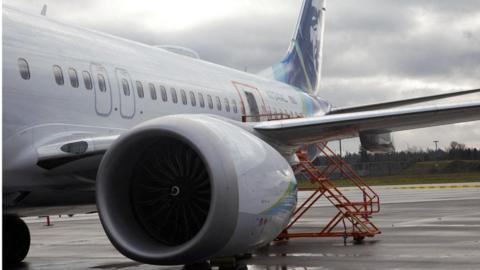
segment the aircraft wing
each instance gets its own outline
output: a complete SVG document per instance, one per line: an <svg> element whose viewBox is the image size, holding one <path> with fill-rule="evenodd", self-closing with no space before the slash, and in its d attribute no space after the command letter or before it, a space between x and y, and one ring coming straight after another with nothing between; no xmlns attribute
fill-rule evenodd
<svg viewBox="0 0 480 270"><path fill-rule="evenodd" d="M257 132L273 140L290 145L296 145L321 141L354 137L358 136L359 132L373 130L371 131L380 130L386 132L390 132L455 123L480 120L480 102L474 102L461 104L428 106L411 108L400 108L384 110L375 110L363 112L335 114L315 117L262 122L252 126Z"/></svg>
<svg viewBox="0 0 480 270"><path fill-rule="evenodd" d="M480 92L480 89L473 89L469 90L465 90L442 94L413 98L394 101L372 104L348 107L333 108L328 114L337 114L346 113L367 111L385 109L390 109L394 107L404 106L409 105L425 102L443 99L458 96L466 95Z"/></svg>
<svg viewBox="0 0 480 270"><path fill-rule="evenodd" d="M271 121L256 123L253 127L260 135L281 143L291 145L299 145L321 141L355 137L362 131L379 130L383 132L396 131L462 122L480 120L480 102L462 104L382 110L377 110L362 112L337 114L306 118ZM61 173L77 173L96 170L104 154L119 135L78 138L72 139L69 135L63 140L57 140L53 143L47 144L37 148L38 161L37 165L52 172Z"/></svg>

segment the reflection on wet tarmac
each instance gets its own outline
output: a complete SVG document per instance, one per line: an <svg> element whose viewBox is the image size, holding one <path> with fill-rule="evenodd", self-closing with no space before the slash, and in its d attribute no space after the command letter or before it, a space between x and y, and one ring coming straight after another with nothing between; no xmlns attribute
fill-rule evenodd
<svg viewBox="0 0 480 270"><path fill-rule="evenodd" d="M276 242L255 252L251 258L239 260L251 270L344 269L348 270L373 269L478 269L480 262L480 189L473 190L447 189L437 190L416 190L404 198L405 202L399 202L398 190L383 191L384 201L393 201L383 205L382 211L374 220L382 228L382 234L365 240L362 244L355 244L349 238L345 247L342 238L298 239ZM58 221L51 227L45 227L42 221L28 223L32 236L32 246L26 263L4 269L30 270L85 269L158 270L219 269L208 265L191 268L180 266L156 266L139 264L124 257L116 251L105 236L98 219L96 216L89 218L74 218L63 221ZM329 219L328 212L330 207L315 207L304 223L300 223L298 229L308 229L319 224L322 220ZM445 199L447 191L449 196L456 196L458 200ZM418 202L423 198L427 198L425 202ZM436 194L440 194L439 199L435 200Z"/></svg>

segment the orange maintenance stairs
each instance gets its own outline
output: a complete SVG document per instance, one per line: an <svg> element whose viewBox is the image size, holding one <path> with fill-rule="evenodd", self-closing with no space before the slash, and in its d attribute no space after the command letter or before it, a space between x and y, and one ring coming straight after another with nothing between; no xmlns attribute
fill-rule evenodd
<svg viewBox="0 0 480 270"><path fill-rule="evenodd" d="M364 180L340 157L333 152L327 145L327 143L320 143L315 146L321 154L322 162L327 164L317 166L313 165L307 158L306 152L300 151L297 153L300 163L295 168L296 173L303 174L315 187L312 194L296 209L290 223L278 237L279 240L286 239L304 237L343 237L345 242L348 237L352 237L356 241L360 241L367 237L372 237L382 232L375 226L370 219L372 214L380 212L380 202L378 194L366 184ZM315 228L315 231L295 230L294 226L301 218L322 196L328 200L338 211L336 215L322 228ZM348 199L330 178L334 172L338 177L350 181L353 187L348 188L356 200Z"/></svg>

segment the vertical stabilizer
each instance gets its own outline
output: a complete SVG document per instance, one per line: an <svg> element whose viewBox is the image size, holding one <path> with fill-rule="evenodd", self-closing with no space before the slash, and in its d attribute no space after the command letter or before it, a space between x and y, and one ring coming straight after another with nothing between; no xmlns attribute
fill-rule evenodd
<svg viewBox="0 0 480 270"><path fill-rule="evenodd" d="M317 95L320 86L323 40L325 17L325 0L304 0L302 8L295 32L286 55L282 61L261 72L261 75L269 77L287 83L313 95Z"/></svg>

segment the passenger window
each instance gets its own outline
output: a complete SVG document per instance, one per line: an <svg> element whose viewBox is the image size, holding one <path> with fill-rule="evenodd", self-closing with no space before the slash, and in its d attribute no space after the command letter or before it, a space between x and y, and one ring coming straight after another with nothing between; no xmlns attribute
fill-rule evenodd
<svg viewBox="0 0 480 270"><path fill-rule="evenodd" d="M232 99L232 105L233 109L232 107L234 113L238 113L238 110L236 100Z"/></svg>
<svg viewBox="0 0 480 270"><path fill-rule="evenodd" d="M229 112L230 112L230 107L228 98L224 98L224 102L226 111Z"/></svg>
<svg viewBox="0 0 480 270"><path fill-rule="evenodd" d="M204 98L202 93L198 93L198 95L200 107L204 108L205 106Z"/></svg>
<svg viewBox="0 0 480 270"><path fill-rule="evenodd" d="M213 101L211 96L209 95L207 95L208 103L210 109L213 109Z"/></svg>
<svg viewBox="0 0 480 270"><path fill-rule="evenodd" d="M106 84L104 76L102 74L98 74L97 77L100 91L102 92L106 92Z"/></svg>
<svg viewBox="0 0 480 270"><path fill-rule="evenodd" d="M189 92L191 104L192 106L196 106L196 100L195 95L193 91L191 91Z"/></svg>
<svg viewBox="0 0 480 270"><path fill-rule="evenodd" d="M182 89L180 90L182 102L185 106L187 103L187 99L185 91Z"/></svg>
<svg viewBox="0 0 480 270"><path fill-rule="evenodd" d="M64 85L64 81L63 72L60 66L56 65L54 65L53 68L54 75L56 83L59 85Z"/></svg>
<svg viewBox="0 0 480 270"><path fill-rule="evenodd" d="M140 98L144 98L144 92L142 83L140 81L136 81L136 85L138 97Z"/></svg>
<svg viewBox="0 0 480 270"><path fill-rule="evenodd" d="M125 96L130 96L130 90L128 81L126 79L122 79L122 86L123 92Z"/></svg>
<svg viewBox="0 0 480 270"><path fill-rule="evenodd" d="M87 90L91 90L93 87L92 80L89 72L85 71L82 72L82 73L84 81L85 87Z"/></svg>
<svg viewBox="0 0 480 270"><path fill-rule="evenodd" d="M178 103L178 99L176 89L172 87L171 90L171 94L173 103Z"/></svg>
<svg viewBox="0 0 480 270"><path fill-rule="evenodd" d="M221 111L222 107L220 99L217 95L216 98L217 110Z"/></svg>
<svg viewBox="0 0 480 270"><path fill-rule="evenodd" d="M150 83L149 84L150 95L152 100L156 100L157 99L157 95L156 90L154 84Z"/></svg>
<svg viewBox="0 0 480 270"><path fill-rule="evenodd" d="M30 73L28 64L26 60L22 58L20 58L18 59L18 63L20 74L22 79L27 80L31 79L30 78Z"/></svg>
<svg viewBox="0 0 480 270"><path fill-rule="evenodd" d="M167 102L168 98L166 90L164 86L160 86L161 96L163 101L166 102Z"/></svg>
<svg viewBox="0 0 480 270"><path fill-rule="evenodd" d="M75 88L78 88L79 84L78 77L76 70L72 68L69 68L68 71L69 76L70 80L71 86Z"/></svg>

